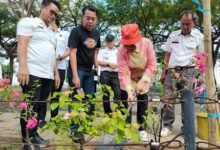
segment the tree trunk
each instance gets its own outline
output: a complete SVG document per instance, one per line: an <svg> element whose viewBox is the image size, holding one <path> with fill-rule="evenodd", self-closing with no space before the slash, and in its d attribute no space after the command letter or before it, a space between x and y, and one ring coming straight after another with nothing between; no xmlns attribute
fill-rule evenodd
<svg viewBox="0 0 220 150"><path fill-rule="evenodd" d="M208 57L207 64L206 83L207 90L207 96L208 98L217 100L216 92L216 88L215 84L213 66L212 54L212 50L211 31L211 11L209 11L204 13L203 12L204 34L204 45L205 51L209 54ZM208 139L209 143L217 144L216 143L216 118L208 118L208 127L209 125ZM208 114L213 114L217 113L217 109L216 105L218 104L209 104L208 107ZM209 10L211 9L210 6L211 1L209 0L203 0L203 10Z"/></svg>

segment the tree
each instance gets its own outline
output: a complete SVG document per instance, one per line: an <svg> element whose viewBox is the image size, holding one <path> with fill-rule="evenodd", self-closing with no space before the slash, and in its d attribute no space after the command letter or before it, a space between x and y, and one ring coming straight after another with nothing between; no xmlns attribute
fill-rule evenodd
<svg viewBox="0 0 220 150"><path fill-rule="evenodd" d="M13 64L14 52L16 48L16 41L15 36L16 26L17 18L13 16L13 15L7 8L7 4L1 4L0 7L0 19L1 17L0 24L0 44L3 49L5 49L10 60L10 77L12 77L13 73Z"/></svg>

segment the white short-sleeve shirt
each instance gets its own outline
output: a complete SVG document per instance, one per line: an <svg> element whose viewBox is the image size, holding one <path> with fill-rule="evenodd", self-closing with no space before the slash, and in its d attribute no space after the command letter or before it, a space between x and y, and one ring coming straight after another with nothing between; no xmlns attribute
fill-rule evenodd
<svg viewBox="0 0 220 150"><path fill-rule="evenodd" d="M204 52L204 39L203 34L196 30L192 30L190 34L185 36L181 34L181 30L179 30L171 33L163 48L166 49L164 50L171 53L168 65L169 67L184 66L192 65L191 62L195 53L200 52Z"/></svg>
<svg viewBox="0 0 220 150"><path fill-rule="evenodd" d="M117 65L117 59L118 49L114 47L113 49L109 49L107 46L106 48L100 49L98 55L98 61L102 61L115 64ZM101 67L101 71L109 71L110 68L108 67L102 67L101 65L100 69ZM117 68L113 71L117 72Z"/></svg>
<svg viewBox="0 0 220 150"><path fill-rule="evenodd" d="M36 17L37 18L22 18L19 22L17 26L17 36L29 36L31 37L28 43L27 48L27 63L30 75L36 76L42 78L50 79L54 79L54 69L56 60L55 47L55 43L56 43L55 39L54 34L46 25L41 19Z"/></svg>
<svg viewBox="0 0 220 150"><path fill-rule="evenodd" d="M68 31L64 31L59 29L56 32L55 30L56 44L56 57L60 56L58 55L62 56L67 49L68 47L68 43L69 33ZM65 70L66 70L67 66L67 59L65 58L66 59L58 60L57 63L58 69Z"/></svg>

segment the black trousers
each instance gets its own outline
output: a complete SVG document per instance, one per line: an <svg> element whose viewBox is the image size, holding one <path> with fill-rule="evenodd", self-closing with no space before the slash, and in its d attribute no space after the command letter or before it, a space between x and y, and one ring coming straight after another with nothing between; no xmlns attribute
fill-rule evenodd
<svg viewBox="0 0 220 150"><path fill-rule="evenodd" d="M146 127L145 121L143 116L146 116L147 115L146 111L148 107L148 102L146 101L139 101L137 104L137 122L140 126L141 125L139 129L140 130L144 130ZM137 100L148 100L148 96L146 92L145 94L139 95L141 94L137 95ZM122 100L127 100L128 96L126 91L122 90L121 91L121 98ZM132 115L131 110L130 110L129 114L126 120L126 122L131 123L132 119ZM123 102L122 102L126 109L128 108L128 103L125 101Z"/></svg>
<svg viewBox="0 0 220 150"><path fill-rule="evenodd" d="M33 110L34 112L32 115L36 112L37 116L38 121L44 118L45 119L46 110L47 106L47 103L43 102L44 101L46 101L52 89L53 84L53 80L49 79L41 78L31 75L29 77L29 81L28 85L22 86L22 90L24 94L26 94L30 96L29 100L31 101L30 105L33 106ZM26 116L26 114L24 110L21 113L20 121L21 129L23 140L24 143L26 138L27 133L26 132L27 128L26 127L27 122L25 121L28 120L30 117L30 115ZM29 136L30 137L36 135L38 127L36 126L35 128L28 130ZM33 102L35 101L42 101L42 104L41 102Z"/></svg>
<svg viewBox="0 0 220 150"><path fill-rule="evenodd" d="M60 92L62 89L65 78L66 70L64 70L58 69L60 78L60 85L58 89L55 89L55 85L54 87L53 85L52 94L55 92ZM52 118L58 115L59 108L58 106L55 110L51 110L51 118ZM56 97L51 99L51 102L58 102L59 100L59 96Z"/></svg>
<svg viewBox="0 0 220 150"><path fill-rule="evenodd" d="M105 84L111 87L114 93L114 95L113 99L116 100L120 100L121 98L121 92L119 82L118 76L118 72L112 72L106 71L102 71L100 77L100 82L101 84ZM112 111L110 105L110 103L108 102L103 102L104 109L105 113L111 113ZM103 97L103 100L106 101L111 101L109 100L110 96L107 90L106 93L107 95Z"/></svg>

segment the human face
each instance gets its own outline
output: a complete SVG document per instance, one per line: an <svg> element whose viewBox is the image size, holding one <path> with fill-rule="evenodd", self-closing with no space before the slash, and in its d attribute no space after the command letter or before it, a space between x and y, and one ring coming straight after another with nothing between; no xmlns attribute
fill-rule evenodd
<svg viewBox="0 0 220 150"><path fill-rule="evenodd" d="M108 48L112 49L113 48L115 43L113 39L112 41L106 41L106 44Z"/></svg>
<svg viewBox="0 0 220 150"><path fill-rule="evenodd" d="M82 21L83 27L87 29L88 31L92 31L94 29L97 19L97 17L96 12L91 11L87 9L82 17Z"/></svg>
<svg viewBox="0 0 220 150"><path fill-rule="evenodd" d="M57 6L55 4L51 3L49 4L51 5L46 6L42 6L41 8L41 12L40 17L46 24L48 26L55 21L56 17L58 17L59 10Z"/></svg>
<svg viewBox="0 0 220 150"><path fill-rule="evenodd" d="M137 46L134 44L130 45L124 45L124 46L128 51L132 52L136 50Z"/></svg>
<svg viewBox="0 0 220 150"><path fill-rule="evenodd" d="M186 14L182 16L181 21L181 33L184 35L188 35L194 27L195 25L195 24L192 18L192 15L190 14L186 15Z"/></svg>

